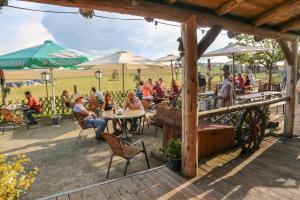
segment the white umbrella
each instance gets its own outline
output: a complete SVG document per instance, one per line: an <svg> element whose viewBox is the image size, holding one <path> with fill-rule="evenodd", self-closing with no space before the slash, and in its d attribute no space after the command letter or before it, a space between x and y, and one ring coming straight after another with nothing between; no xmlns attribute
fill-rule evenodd
<svg viewBox="0 0 300 200"><path fill-rule="evenodd" d="M246 53L258 52L269 51L273 49L268 48L258 47L248 46L244 46L236 44L232 44L223 48L213 51L206 53L201 57L208 57L227 56L232 56L232 64L233 68L232 69L232 73L234 73L235 59L235 55L245 54Z"/></svg>
<svg viewBox="0 0 300 200"><path fill-rule="evenodd" d="M168 54L170 55L167 55L163 57L156 59L157 62L166 63L170 63L171 70L172 76L172 81L173 79L173 62L178 60L180 57L173 54Z"/></svg>
<svg viewBox="0 0 300 200"><path fill-rule="evenodd" d="M115 53L108 56L97 58L82 64L76 66L82 67L86 69L102 70L107 69L117 69L122 68L122 82L123 92L125 91L124 88L124 73L125 67L127 70L140 69L148 69L151 67L159 67L163 66L162 64L154 61L147 58L142 57L126 51L120 51Z"/></svg>

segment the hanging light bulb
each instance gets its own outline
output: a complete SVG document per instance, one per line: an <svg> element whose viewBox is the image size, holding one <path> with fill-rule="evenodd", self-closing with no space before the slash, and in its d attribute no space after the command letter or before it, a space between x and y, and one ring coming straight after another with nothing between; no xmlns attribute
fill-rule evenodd
<svg viewBox="0 0 300 200"><path fill-rule="evenodd" d="M156 29L158 25L158 21L155 21L155 27Z"/></svg>
<svg viewBox="0 0 300 200"><path fill-rule="evenodd" d="M145 21L150 23L151 22L155 21L154 20L154 18L148 17L144 17Z"/></svg>
<svg viewBox="0 0 300 200"><path fill-rule="evenodd" d="M87 19L91 19L94 15L94 10L89 9L79 8L79 13L84 17Z"/></svg>

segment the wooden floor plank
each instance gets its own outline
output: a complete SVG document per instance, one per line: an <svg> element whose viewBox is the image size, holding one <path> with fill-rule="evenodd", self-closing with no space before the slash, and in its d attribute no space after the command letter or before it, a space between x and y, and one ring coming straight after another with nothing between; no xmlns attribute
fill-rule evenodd
<svg viewBox="0 0 300 200"><path fill-rule="evenodd" d="M151 189L146 187L136 176L132 176L124 179L120 181L123 186L130 194L133 198L137 200L142 199L153 200L157 198L158 197Z"/></svg>
<svg viewBox="0 0 300 200"><path fill-rule="evenodd" d="M110 184L121 200L134 200L128 192L122 185L119 181L115 181L111 183Z"/></svg>
<svg viewBox="0 0 300 200"><path fill-rule="evenodd" d="M153 172L150 172L145 175L149 176L147 177L158 183L160 186L161 187L168 191L168 193L171 197L170 199L180 200L184 199L188 199L188 196L186 196L182 193L178 192L178 190L174 189L171 185L164 180L163 180L156 176L158 175L152 171Z"/></svg>
<svg viewBox="0 0 300 200"><path fill-rule="evenodd" d="M92 192L91 192L89 188L82 190L81 193L82 200L95 200L95 199Z"/></svg>
<svg viewBox="0 0 300 200"><path fill-rule="evenodd" d="M90 190L92 193L94 197L94 198L98 200L99 199L107 200L107 198L100 187L98 186L94 186L90 188Z"/></svg>
<svg viewBox="0 0 300 200"><path fill-rule="evenodd" d="M69 198L68 194L64 194L66 195L58 196L56 198L57 200L69 200ZM55 198L54 198L54 199L55 199Z"/></svg>
<svg viewBox="0 0 300 200"><path fill-rule="evenodd" d="M77 192L73 192L69 194L69 196L70 200L82 200L80 193L80 191L75 191Z"/></svg>
<svg viewBox="0 0 300 200"><path fill-rule="evenodd" d="M107 184L100 185L100 187L104 194L108 200L120 200L119 196L117 194L111 186L110 184L106 183Z"/></svg>
<svg viewBox="0 0 300 200"><path fill-rule="evenodd" d="M138 176L137 174L137 179L138 177L141 182L142 182L156 194L161 197L163 196L167 198L168 198L172 197L168 194L168 191L163 188L156 182L151 179L144 174L139 174Z"/></svg>

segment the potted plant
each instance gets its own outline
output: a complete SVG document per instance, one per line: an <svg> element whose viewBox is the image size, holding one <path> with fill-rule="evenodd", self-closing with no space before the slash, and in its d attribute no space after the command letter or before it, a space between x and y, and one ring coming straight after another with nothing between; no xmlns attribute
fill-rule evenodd
<svg viewBox="0 0 300 200"><path fill-rule="evenodd" d="M176 171L180 171L181 169L181 162L182 158L181 147L181 141L178 139L173 139L169 141L169 142L164 148L160 149L160 150L165 158L168 160L168 167L173 170Z"/></svg>

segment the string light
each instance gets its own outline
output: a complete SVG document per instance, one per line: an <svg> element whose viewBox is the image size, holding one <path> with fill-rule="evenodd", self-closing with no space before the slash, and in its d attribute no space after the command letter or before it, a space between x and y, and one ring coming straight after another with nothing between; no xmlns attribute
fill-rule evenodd
<svg viewBox="0 0 300 200"><path fill-rule="evenodd" d="M177 27L181 27L181 25L164 22L159 21L155 20L154 19L149 17L141 18L126 18L112 17L104 16L93 13L92 16L93 17L105 19L115 20L126 21L146 21L149 23L153 23L154 21L155 28L157 28L159 24L168 26ZM61 11L47 10L35 9L22 7L7 5L4 6L11 8L28 11L39 12L47 13L62 14L80 14L80 12L76 11ZM198 30L202 32L202 34L206 33L208 31L202 28L198 28ZM137 2L136 0L132 0L133 4L136 4ZM225 33L220 33L220 35L228 35Z"/></svg>

